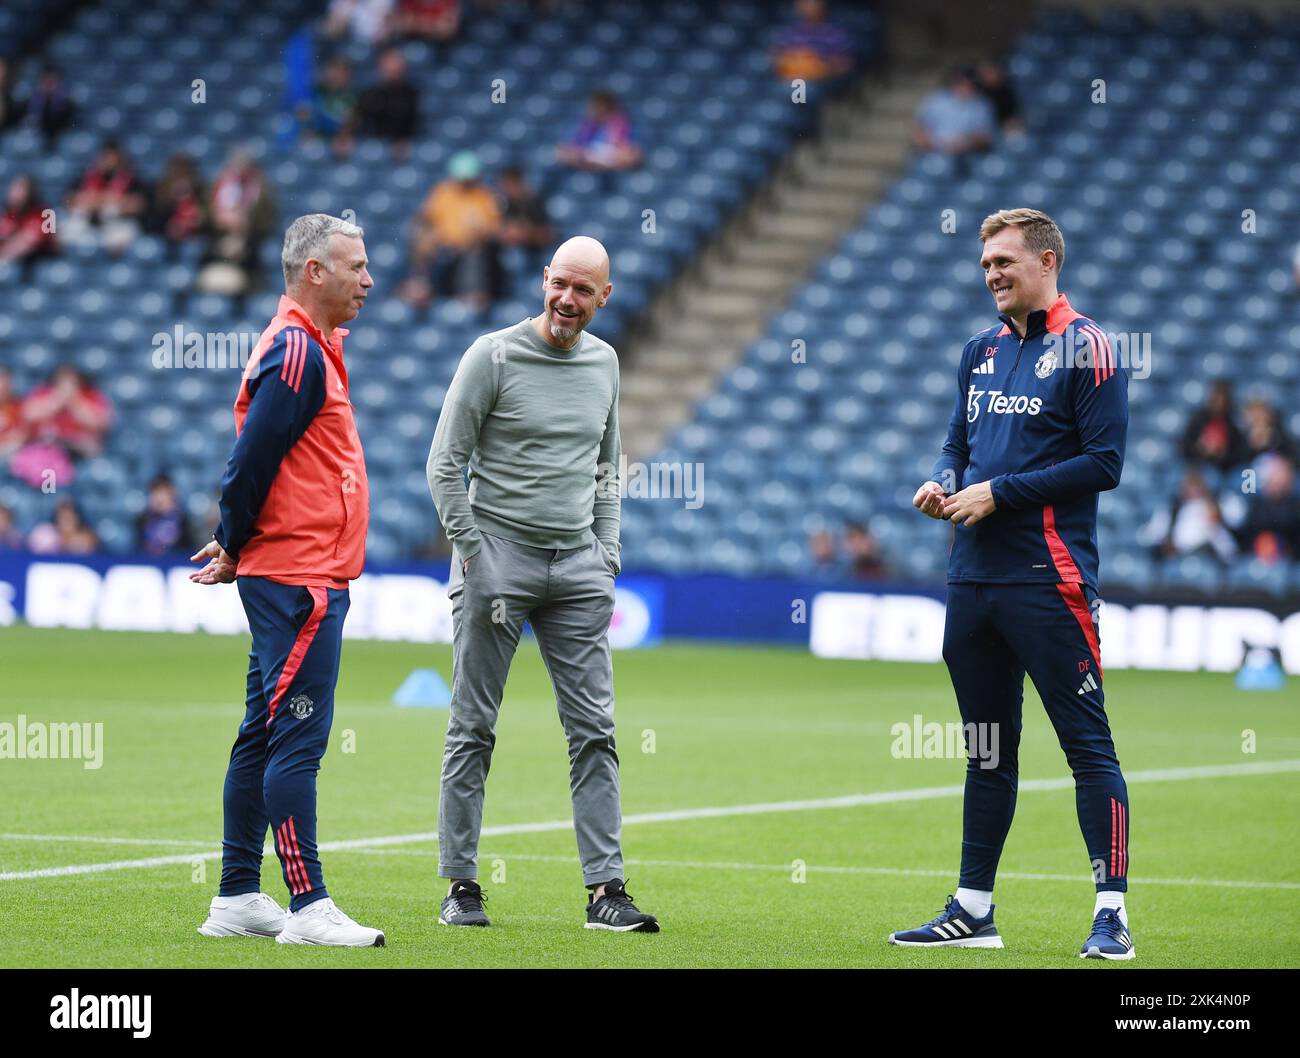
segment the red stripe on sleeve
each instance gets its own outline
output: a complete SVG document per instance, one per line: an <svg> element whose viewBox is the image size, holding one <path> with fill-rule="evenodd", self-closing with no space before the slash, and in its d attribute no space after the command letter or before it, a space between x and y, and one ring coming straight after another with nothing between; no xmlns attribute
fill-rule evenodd
<svg viewBox="0 0 1300 1058"><path fill-rule="evenodd" d="M1091 324L1086 328L1095 338L1100 350L1099 362L1098 383L1111 377L1115 372L1116 364L1113 349L1107 335L1096 324Z"/></svg>
<svg viewBox="0 0 1300 1058"><path fill-rule="evenodd" d="M1101 378L1100 369L1100 354L1095 336L1085 327L1080 330L1089 343L1092 351L1092 355L1094 374L1094 386L1100 385Z"/></svg>
<svg viewBox="0 0 1300 1058"><path fill-rule="evenodd" d="M301 354L298 361L298 365L293 385L295 392L299 391L302 378L309 352L308 339L305 332L300 335L301 339L300 346L301 350Z"/></svg>

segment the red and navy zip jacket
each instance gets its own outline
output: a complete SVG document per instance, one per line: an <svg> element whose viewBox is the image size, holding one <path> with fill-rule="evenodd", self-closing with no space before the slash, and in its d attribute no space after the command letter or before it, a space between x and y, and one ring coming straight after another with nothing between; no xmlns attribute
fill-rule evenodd
<svg viewBox="0 0 1300 1058"><path fill-rule="evenodd" d="M972 484L990 481L996 510L972 527L955 526L948 573L948 583L977 582L1081 583L1097 591L1098 561L1096 522L1099 493L1120 483L1128 421L1128 373L1118 362L1106 334L1094 321L1077 313L1062 293L1050 308L1029 314L1024 339L1016 334L1009 318L969 339L958 369L958 393L945 444L931 476L950 494Z"/></svg>
<svg viewBox="0 0 1300 1058"><path fill-rule="evenodd" d="M238 576L261 576L284 584L342 588L362 573L369 516L368 482L361 444L355 426L342 352L343 329L337 327L328 341L294 299L282 296L276 316L262 335L246 365L234 409L237 439L222 480L220 524L213 536L236 562Z"/></svg>

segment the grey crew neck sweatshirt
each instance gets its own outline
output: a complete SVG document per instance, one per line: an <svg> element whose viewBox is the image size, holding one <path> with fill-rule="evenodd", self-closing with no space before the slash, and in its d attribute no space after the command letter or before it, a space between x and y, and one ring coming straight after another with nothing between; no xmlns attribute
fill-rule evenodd
<svg viewBox="0 0 1300 1058"><path fill-rule="evenodd" d="M439 517L460 561L470 558L480 549L480 531L534 547L577 548L598 537L618 568L620 505L618 473L621 453L618 423L619 369L614 348L584 331L573 349L563 349L543 340L529 319L479 338L466 351L452 380L437 424L427 464L429 486ZM468 489L461 471L469 466Z"/></svg>

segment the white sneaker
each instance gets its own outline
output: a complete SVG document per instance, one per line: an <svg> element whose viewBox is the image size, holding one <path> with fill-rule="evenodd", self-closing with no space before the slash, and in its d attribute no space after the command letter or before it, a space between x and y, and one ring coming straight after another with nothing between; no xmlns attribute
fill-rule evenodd
<svg viewBox="0 0 1300 1058"><path fill-rule="evenodd" d="M302 911L288 914L283 931L277 937L277 943L369 947L385 946L385 937L382 931L359 925L340 910L329 897L314 902Z"/></svg>
<svg viewBox="0 0 1300 1058"><path fill-rule="evenodd" d="M213 937L244 936L251 937L274 937L280 934L287 920L287 912L266 894L258 893L231 897L214 897L211 902L207 921L196 931L201 935Z"/></svg>

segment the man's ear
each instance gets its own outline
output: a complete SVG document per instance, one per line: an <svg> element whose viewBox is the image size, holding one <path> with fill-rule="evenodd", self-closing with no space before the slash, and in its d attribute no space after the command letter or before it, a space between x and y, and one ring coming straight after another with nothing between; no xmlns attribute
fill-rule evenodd
<svg viewBox="0 0 1300 1058"><path fill-rule="evenodd" d="M613 287L613 283L607 283L606 287L602 295L597 307L604 307L608 300L612 292Z"/></svg>

